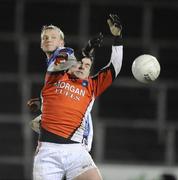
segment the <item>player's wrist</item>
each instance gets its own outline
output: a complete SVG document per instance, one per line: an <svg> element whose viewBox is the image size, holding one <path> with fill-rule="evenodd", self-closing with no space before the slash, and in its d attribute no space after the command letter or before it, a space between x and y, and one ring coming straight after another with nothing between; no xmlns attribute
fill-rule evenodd
<svg viewBox="0 0 178 180"><path fill-rule="evenodd" d="M123 44L123 40L122 35L118 36L115 36L113 41L113 45L116 46L124 45Z"/></svg>

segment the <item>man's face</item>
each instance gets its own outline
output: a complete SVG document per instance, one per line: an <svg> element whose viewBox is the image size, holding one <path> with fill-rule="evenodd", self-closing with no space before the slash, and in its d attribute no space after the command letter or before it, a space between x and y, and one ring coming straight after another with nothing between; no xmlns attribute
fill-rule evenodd
<svg viewBox="0 0 178 180"><path fill-rule="evenodd" d="M42 49L47 55L52 53L52 52L56 50L56 48L61 47L65 46L64 45L64 41L60 36L59 32L57 30L53 29L47 29L42 33L41 38L41 47Z"/></svg>
<svg viewBox="0 0 178 180"><path fill-rule="evenodd" d="M69 69L68 73L80 79L87 79L90 73L90 68L91 70L92 63L90 58L84 58L79 62L78 61L77 65L73 66Z"/></svg>

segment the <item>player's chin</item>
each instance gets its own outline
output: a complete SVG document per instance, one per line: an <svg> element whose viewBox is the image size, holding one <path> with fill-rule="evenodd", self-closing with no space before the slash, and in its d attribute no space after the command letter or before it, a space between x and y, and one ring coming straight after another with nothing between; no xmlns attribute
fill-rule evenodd
<svg viewBox="0 0 178 180"><path fill-rule="evenodd" d="M53 53L56 49L56 47L46 47L45 49L44 47L44 52L51 53Z"/></svg>
<svg viewBox="0 0 178 180"><path fill-rule="evenodd" d="M78 71L74 73L75 76L80 79L85 79L85 77L86 79L85 74L81 73L83 72Z"/></svg>

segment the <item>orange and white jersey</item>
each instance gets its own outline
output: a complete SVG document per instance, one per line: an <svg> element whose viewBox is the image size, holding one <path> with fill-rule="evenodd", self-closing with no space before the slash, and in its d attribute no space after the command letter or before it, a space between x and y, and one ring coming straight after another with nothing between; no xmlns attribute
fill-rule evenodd
<svg viewBox="0 0 178 180"><path fill-rule="evenodd" d="M117 76L120 71L122 63L123 53L123 46L112 46L112 52L111 57L108 65L103 68L94 76L90 77L86 80L79 79L71 77L67 72L56 72L47 71L45 80L45 84L42 90L41 97L42 95L42 116L41 127L46 131L59 137L81 143L85 140L89 132L88 124L90 113L92 109L93 104L96 98L101 94L111 85L113 81ZM52 65L50 64L50 70ZM43 133L40 135L43 136Z"/></svg>

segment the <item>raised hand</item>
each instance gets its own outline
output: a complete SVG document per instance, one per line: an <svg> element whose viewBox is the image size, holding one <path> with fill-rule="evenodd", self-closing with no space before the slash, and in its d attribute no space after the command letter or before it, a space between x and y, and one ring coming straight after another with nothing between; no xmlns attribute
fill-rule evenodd
<svg viewBox="0 0 178 180"><path fill-rule="evenodd" d="M40 98L33 98L29 100L28 99L27 105L31 112L38 112L36 111L40 110L41 104Z"/></svg>
<svg viewBox="0 0 178 180"><path fill-rule="evenodd" d="M85 47L84 49L83 47L83 51L84 55L89 56L87 55L91 55L91 54L95 48L100 47L103 41L103 35L100 31L100 34L98 36L91 39L90 39Z"/></svg>
<svg viewBox="0 0 178 180"><path fill-rule="evenodd" d="M112 35L117 36L121 36L122 26L120 21L120 17L119 19L118 15L114 14L110 14L107 20L107 22L109 26L110 30L112 34Z"/></svg>

